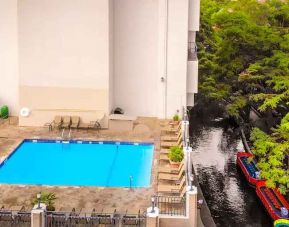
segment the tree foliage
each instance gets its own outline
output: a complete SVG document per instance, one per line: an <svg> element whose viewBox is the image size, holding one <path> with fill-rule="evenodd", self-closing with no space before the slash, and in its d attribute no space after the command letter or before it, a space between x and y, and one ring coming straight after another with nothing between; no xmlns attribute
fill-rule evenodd
<svg viewBox="0 0 289 227"><path fill-rule="evenodd" d="M280 1L276 0L272 1L261 2L254 0L223 1L219 0L203 0L201 7L201 28L197 40L199 52L200 78L200 93L211 99L236 101L241 99L232 97L233 96L241 96L247 100L245 104L254 102L258 106L260 111L271 110L277 110L281 108L288 110L289 94L289 12L289 1ZM238 115L238 108L234 108L236 103L226 103L230 106L226 108L230 114L234 116Z"/></svg>
<svg viewBox="0 0 289 227"><path fill-rule="evenodd" d="M254 105L260 111L275 113L282 119L279 125L268 134L255 127L252 131L251 136L253 143L253 152L257 158L262 177L266 178L268 187L278 187L283 194L289 187L289 174L287 162L289 151L289 35L289 0L273 0L267 1L245 0L232 1L228 0L201 0L201 27L197 39L199 61L200 93L207 98L221 101L225 103L227 112L232 116L237 117L245 110L248 105Z"/></svg>
<svg viewBox="0 0 289 227"><path fill-rule="evenodd" d="M257 128L254 128L251 133L251 139L253 142L253 147L252 151L258 159L258 164L257 164L261 171L261 176L267 180L267 185L270 187L278 187L281 193L285 194L289 186L289 171L286 163L284 162L286 157L288 158L289 150L289 112L282 120L280 125L275 129L273 131L271 135L269 135Z"/></svg>

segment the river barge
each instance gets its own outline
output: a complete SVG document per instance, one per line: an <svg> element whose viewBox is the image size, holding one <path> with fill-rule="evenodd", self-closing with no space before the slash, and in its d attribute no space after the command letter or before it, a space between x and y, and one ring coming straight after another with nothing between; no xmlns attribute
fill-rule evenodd
<svg viewBox="0 0 289 227"><path fill-rule="evenodd" d="M278 189L272 189L267 187L265 181L261 181L256 184L256 191L257 195L266 209L270 216L273 220L283 219L287 219L288 221L288 215L289 205L284 196L280 193Z"/></svg>
<svg viewBox="0 0 289 227"><path fill-rule="evenodd" d="M255 187L258 182L262 181L262 179L260 179L260 171L256 165L256 163L254 159L252 160L247 160L251 157L253 157L253 154L245 152L238 152L237 155L237 164L240 168L245 176L249 184Z"/></svg>

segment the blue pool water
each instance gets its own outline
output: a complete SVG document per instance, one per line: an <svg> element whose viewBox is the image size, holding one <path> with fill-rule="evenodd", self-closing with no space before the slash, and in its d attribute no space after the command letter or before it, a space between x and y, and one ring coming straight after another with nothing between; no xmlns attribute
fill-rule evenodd
<svg viewBox="0 0 289 227"><path fill-rule="evenodd" d="M153 145L149 144L120 143L112 142L105 142L102 144L98 142L87 142L71 141L68 143L64 141L36 141L25 140L14 152L0 167L0 183L9 184L57 185L68 186L94 186L117 187L130 187L130 183L134 187L150 187L151 170L153 155Z"/></svg>

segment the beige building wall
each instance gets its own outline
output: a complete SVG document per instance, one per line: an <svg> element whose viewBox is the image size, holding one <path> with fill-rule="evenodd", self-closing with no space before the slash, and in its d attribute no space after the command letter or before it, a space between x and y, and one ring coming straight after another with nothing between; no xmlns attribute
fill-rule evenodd
<svg viewBox="0 0 289 227"><path fill-rule="evenodd" d="M114 107L114 64L114 0L109 0L109 112L111 113Z"/></svg>
<svg viewBox="0 0 289 227"><path fill-rule="evenodd" d="M181 113L183 106L186 106L186 101L187 67L188 45L188 17L189 7L188 0L170 0L168 6L168 41L167 58L167 101L167 111L166 115L170 118L178 111Z"/></svg>
<svg viewBox="0 0 289 227"><path fill-rule="evenodd" d="M121 107L127 115L140 116L157 116L157 104L158 91L157 85L160 80L158 73L158 0L115 0L114 15L114 93L114 103L115 107Z"/></svg>
<svg viewBox="0 0 289 227"><path fill-rule="evenodd" d="M75 113L81 115L85 121L94 120L97 118L96 112L103 112L107 115L109 111L109 79L111 63L110 60L109 16L110 10L109 1L105 0L76 0L72 1L68 0L18 0L19 50L20 96L20 107L28 107L31 111L31 115L26 118L20 117L19 125L41 125L48 121L52 120L54 115L63 114L67 115Z"/></svg>
<svg viewBox="0 0 289 227"><path fill-rule="evenodd" d="M189 0L123 0L121 1L115 1L114 48L114 76L115 105L123 108L126 114L136 116L155 116L163 118L172 117L178 110L181 112L183 106L186 106L187 98L186 90L187 86L187 66L189 9Z"/></svg>
<svg viewBox="0 0 289 227"><path fill-rule="evenodd" d="M11 115L18 115L18 60L17 37L17 0L0 0L0 106L4 105L4 104L9 106Z"/></svg>
<svg viewBox="0 0 289 227"><path fill-rule="evenodd" d="M41 125L52 120L55 115L71 115L78 114L86 121L95 120L97 113L104 113L107 117L113 108L118 107L123 108L126 115L137 116L153 116L170 118L179 110L189 103L193 103L191 87L196 91L197 76L187 78L188 31L193 28L198 29L198 15L192 17L188 15L197 13L199 5L199 0L76 0L0 0L0 71L1 81L5 81L5 85L0 90L0 104L8 104L12 110L12 114L18 115L20 108L26 107L31 110L30 116L26 118L20 117L20 126ZM187 82L192 83L192 78L194 85L187 86ZM197 66L195 71L197 75Z"/></svg>

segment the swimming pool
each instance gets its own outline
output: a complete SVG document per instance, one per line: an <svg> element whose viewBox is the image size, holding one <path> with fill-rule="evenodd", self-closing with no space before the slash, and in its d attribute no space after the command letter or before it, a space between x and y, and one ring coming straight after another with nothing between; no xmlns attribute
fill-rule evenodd
<svg viewBox="0 0 289 227"><path fill-rule="evenodd" d="M44 185L73 186L91 186L114 187L150 187L152 159L153 159L153 145L144 143L106 142L78 141L61 141L39 140L24 140L20 146L0 165L0 183L5 184L21 184Z"/></svg>

